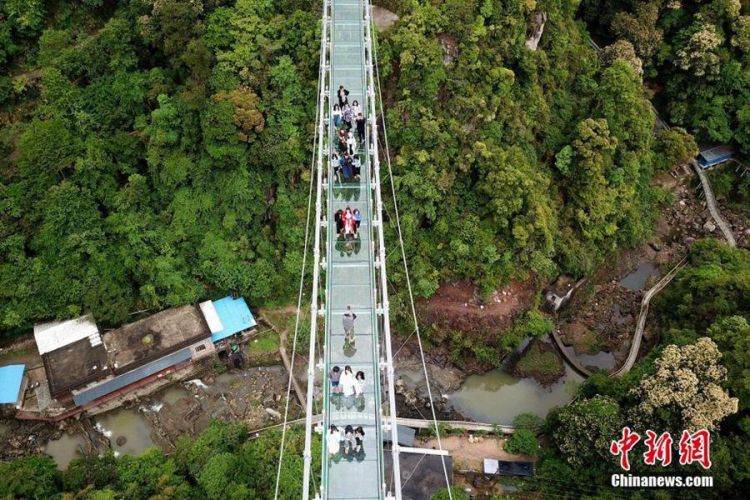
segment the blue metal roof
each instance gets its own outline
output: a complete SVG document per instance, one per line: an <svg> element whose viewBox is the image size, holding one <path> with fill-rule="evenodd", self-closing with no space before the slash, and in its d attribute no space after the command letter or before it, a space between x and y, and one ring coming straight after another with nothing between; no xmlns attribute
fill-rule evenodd
<svg viewBox="0 0 750 500"><path fill-rule="evenodd" d="M705 168L719 164L731 159L734 154L734 149L730 146L725 145L721 146L717 146L709 149L702 150L699 154L699 164Z"/></svg>
<svg viewBox="0 0 750 500"><path fill-rule="evenodd" d="M190 346L182 349L104 382L78 394L74 395L73 399L76 405L82 406L145 378L191 358L191 351Z"/></svg>
<svg viewBox="0 0 750 500"><path fill-rule="evenodd" d="M217 301L213 301L214 307L223 326L223 330L212 333L212 341L217 342L232 335L256 326L256 322L248 306L243 298L234 299L233 297L228 296Z"/></svg>
<svg viewBox="0 0 750 500"><path fill-rule="evenodd" d="M0 367L0 404L15 404L18 400L25 368L25 364L18 364L14 365L9 365Z"/></svg>

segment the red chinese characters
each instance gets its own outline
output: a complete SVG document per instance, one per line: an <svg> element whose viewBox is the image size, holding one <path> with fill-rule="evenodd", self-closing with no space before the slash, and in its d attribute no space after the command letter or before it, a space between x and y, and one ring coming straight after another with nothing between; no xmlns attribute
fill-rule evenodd
<svg viewBox="0 0 750 500"><path fill-rule="evenodd" d="M610 452L614 455L620 455L620 465L622 469L627 471L630 470L630 466L628 454L632 449L641 439L637 433L632 432L629 427L624 427L622 430L622 438L616 441L612 441L610 448Z"/></svg>
<svg viewBox="0 0 750 500"><path fill-rule="evenodd" d="M679 464L684 465L690 464L697 462L705 469L711 468L710 451L710 435L707 429L701 429L692 434L687 431L683 431L682 436L679 442Z"/></svg>
<svg viewBox="0 0 750 500"><path fill-rule="evenodd" d="M643 441L648 450L643 454L645 464L650 465L654 465L658 460L664 468L672 463L672 449L673 439L669 433L665 432L658 436L654 431L646 430L647 438Z"/></svg>
<svg viewBox="0 0 750 500"><path fill-rule="evenodd" d="M693 433L683 431L678 445L679 465L689 465L697 462L705 469L709 469L712 464L710 458L710 435L708 429L701 429ZM644 443L646 450L643 454L645 465L655 465L658 461L664 468L672 463L674 440L669 432L658 434L651 430L647 430ZM630 471L629 453L641 439L641 435L624 426L621 439L611 442L609 450L614 456L619 456L621 468L626 471Z"/></svg>

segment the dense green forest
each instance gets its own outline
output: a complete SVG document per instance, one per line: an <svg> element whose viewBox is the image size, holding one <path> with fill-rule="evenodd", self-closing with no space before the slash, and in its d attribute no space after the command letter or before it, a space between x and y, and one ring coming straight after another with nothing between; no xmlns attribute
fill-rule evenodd
<svg viewBox="0 0 750 500"><path fill-rule="evenodd" d="M750 152L750 99L747 94L750 87L750 17L743 2L739 0L583 0L580 11L581 15L604 40L614 42L618 52L625 53L640 66L666 112L666 117L671 123L686 127L700 142L723 143L736 142L744 153Z"/></svg>
<svg viewBox="0 0 750 500"><path fill-rule="evenodd" d="M191 1L172 0L74 1L11 0L3 3L0 18L0 51L2 119L0 178L0 325L4 331L27 328L33 321L51 317L69 317L90 309L101 323L121 323L133 310L162 308L234 291L248 296L255 304L290 296L301 265L307 180L303 178L312 137L319 40L319 12L310 2L289 0Z"/></svg>
<svg viewBox="0 0 750 500"><path fill-rule="evenodd" d="M290 0L137 0L19 1L5 1L0 19L1 112L0 155L0 325L4 331L21 332L38 320L90 311L104 324L119 324L134 310L158 309L233 291L257 305L292 298L301 259L318 56L319 3ZM471 279L487 294L511 278L535 278L540 284L562 270L581 277L615 247L637 243L649 234L660 194L649 186L653 171L694 152L690 137L678 130L655 139L652 135L654 116L642 90L641 77L625 57L600 58L588 47L584 23L575 20L578 1L404 1L385 2L403 17L380 41L380 62L396 186L401 201L406 241L419 296L430 296L442 280ZM539 50L528 50L524 42L534 10L544 10L549 16ZM394 262L392 281L404 282ZM447 59L441 43L454 55Z"/></svg>

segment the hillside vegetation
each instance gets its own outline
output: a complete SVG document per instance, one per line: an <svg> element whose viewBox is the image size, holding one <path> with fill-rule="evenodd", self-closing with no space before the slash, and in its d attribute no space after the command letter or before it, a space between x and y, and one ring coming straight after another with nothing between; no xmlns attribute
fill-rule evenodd
<svg viewBox="0 0 750 500"><path fill-rule="evenodd" d="M255 305L290 299L300 270L318 56L319 4L292 0L123 0L33 1L5 1L0 22L1 105L0 162L0 245L0 328L20 332L36 321L91 311L103 324L120 324L132 310L164 308L230 292L241 293ZM588 46L584 26L576 20L576 1L390 1L403 17L380 42L380 59L397 188L418 295L431 296L441 280L471 279L487 294L511 278L548 279L560 270L583 276L612 248L639 242L649 233L657 199L649 184L656 163L653 152L662 142L652 137L654 117L643 94L639 73L623 58L600 59ZM546 11L549 16L538 51L527 50L524 41L535 11ZM678 133L668 144L676 150L687 139ZM392 280L403 283L395 264Z"/></svg>

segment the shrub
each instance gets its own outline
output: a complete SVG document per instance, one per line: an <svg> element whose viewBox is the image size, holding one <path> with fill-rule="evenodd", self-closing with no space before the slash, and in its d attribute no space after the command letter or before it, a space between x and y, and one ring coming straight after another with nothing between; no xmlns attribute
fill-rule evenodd
<svg viewBox="0 0 750 500"><path fill-rule="evenodd" d="M517 429L505 443L504 448L508 453L535 456L538 454L539 445L535 433L527 429Z"/></svg>

